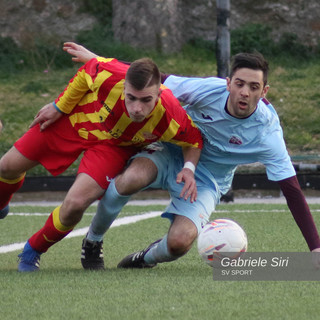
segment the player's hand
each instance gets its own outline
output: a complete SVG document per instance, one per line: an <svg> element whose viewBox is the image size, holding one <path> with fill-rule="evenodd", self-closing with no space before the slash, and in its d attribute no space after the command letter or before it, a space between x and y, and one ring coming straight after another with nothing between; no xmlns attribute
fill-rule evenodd
<svg viewBox="0 0 320 320"><path fill-rule="evenodd" d="M317 249L312 250L312 259L313 265L316 267L314 268L320 269L320 248L315 248Z"/></svg>
<svg viewBox="0 0 320 320"><path fill-rule="evenodd" d="M73 56L72 59L73 61L78 62L86 63L87 62L91 59L97 57L98 56L84 47L75 43L71 42L65 42L63 46L63 50Z"/></svg>
<svg viewBox="0 0 320 320"><path fill-rule="evenodd" d="M197 200L197 189L196 182L194 177L194 173L190 169L186 168L183 168L178 174L176 180L178 184L182 182L184 182L184 186L180 194L180 197L184 198L186 201L190 196L190 202L192 203Z"/></svg>
<svg viewBox="0 0 320 320"><path fill-rule="evenodd" d="M35 125L40 124L40 131L44 130L53 123L60 118L63 114L57 110L56 109L51 102L42 108L40 110L36 116L35 116L33 121L30 126L30 128L34 127Z"/></svg>

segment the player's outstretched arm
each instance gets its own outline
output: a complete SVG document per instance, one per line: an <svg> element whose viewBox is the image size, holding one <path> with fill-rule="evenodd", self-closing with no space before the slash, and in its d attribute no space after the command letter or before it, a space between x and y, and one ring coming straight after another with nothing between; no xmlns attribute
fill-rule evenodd
<svg viewBox="0 0 320 320"><path fill-rule="evenodd" d="M72 59L73 61L78 62L86 63L87 62L93 58L95 58L99 56L90 51L81 45L77 44L73 42L65 42L63 46L63 50L73 56Z"/></svg>
<svg viewBox="0 0 320 320"><path fill-rule="evenodd" d="M318 232L314 221L309 208L299 184L297 177L294 176L289 178L279 181L278 182L283 193L285 197L289 208L311 251L314 252L320 252L320 240ZM315 257L314 262L316 267L320 268L320 253L314 255Z"/></svg>
<svg viewBox="0 0 320 320"><path fill-rule="evenodd" d="M65 42L63 48L63 50L70 54L72 57L73 55L72 60L76 62L80 62L85 63L89 61L90 59L98 57L99 56L90 51L83 46L75 43L73 42ZM165 83L164 82L170 75L171 74L167 74L161 73L161 83ZM122 61L120 61L126 64L130 64L130 62Z"/></svg>
<svg viewBox="0 0 320 320"><path fill-rule="evenodd" d="M313 255L312 256L314 266L318 269L320 269L320 248L315 248L317 249L313 249L312 252Z"/></svg>

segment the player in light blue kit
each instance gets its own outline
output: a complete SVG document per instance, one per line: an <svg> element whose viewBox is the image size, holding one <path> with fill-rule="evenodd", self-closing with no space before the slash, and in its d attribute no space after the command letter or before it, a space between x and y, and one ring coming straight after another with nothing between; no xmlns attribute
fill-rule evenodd
<svg viewBox="0 0 320 320"><path fill-rule="evenodd" d="M166 144L157 145L154 150L149 149L136 155L128 168L120 175L113 180L100 203L87 235L83 242L81 259L83 267L89 269L100 269L105 267L101 253L103 236L132 194L146 187L167 189L171 196L171 202L163 215L172 221L168 234L145 249L129 255L120 262L118 268L137 268L154 267L157 263L173 261L188 252L202 227L207 222L219 201L220 197L230 189L237 165L259 162L265 165L268 178L278 182L288 204L290 210L308 245L310 250L320 252L320 239L310 211L300 187L283 138L283 134L277 113L265 97L269 88L267 84L268 64L261 54L249 54L241 53L233 58L230 77L225 80L217 78L190 78L164 75L164 83L182 103L186 103L185 108L203 134L204 145L199 163L195 172L198 193L196 201L187 201L186 197L181 197L182 186L175 181L176 175L183 165L183 157L180 149ZM72 44L67 50L76 57L75 61L86 61L85 57L90 58L90 54L82 47ZM316 262L320 267L320 261Z"/></svg>

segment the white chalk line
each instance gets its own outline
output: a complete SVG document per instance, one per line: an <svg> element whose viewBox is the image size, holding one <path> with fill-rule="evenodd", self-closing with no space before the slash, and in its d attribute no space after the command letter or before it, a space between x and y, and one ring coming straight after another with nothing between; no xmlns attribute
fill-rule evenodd
<svg viewBox="0 0 320 320"><path fill-rule="evenodd" d="M56 206L61 205L61 201L19 201L15 202L11 202L9 207L24 206L35 206L39 207ZM171 202L170 201L169 199L152 199L148 200L133 200L128 202L127 205L138 206L160 205L167 205ZM96 206L98 205L98 201L96 201L90 206Z"/></svg>
<svg viewBox="0 0 320 320"><path fill-rule="evenodd" d="M253 213L263 213L267 212L274 213L280 213L289 212L289 209L261 209L257 210L239 209L231 210L216 210L215 209L214 214L227 213ZM44 213L36 213L38 212L32 213L25 213L21 212L19 213L9 213L8 216L23 216L27 217L32 216L49 216L50 212ZM93 216L96 214L94 213L86 213L83 215L88 216ZM320 212L320 209L311 209L312 213L315 212ZM140 214L136 215L139 216Z"/></svg>
<svg viewBox="0 0 320 320"><path fill-rule="evenodd" d="M158 216L160 216L162 212L160 211L155 211L144 214L126 217L117 219L111 227L115 227L136 222ZM18 250L20 250L24 247L25 243L17 243L13 244L0 246L0 253L6 253ZM140 200L136 201L132 201L127 204L136 205L147 205L154 204L167 205L169 202L169 200L161 200L163 201L155 200ZM70 238L85 235L88 231L89 226L84 228L78 229L71 232L66 238ZM48 213L9 213L9 215L24 216L48 216ZM232 212L237 213L254 213L267 212L265 210L232 210ZM16 203L12 206L27 205L35 205L35 202L25 202L21 203ZM289 210L283 209L275 209L273 210L266 210L270 212L285 212ZM215 213L230 213L230 210L216 210ZM40 206L49 206L52 204L45 202L40 202ZM312 209L312 212L320 212L320 209ZM93 214L87 213L84 215L95 215ZM314 203L318 202L319 198L318 201L314 201ZM38 201L36 205L39 205Z"/></svg>
<svg viewBox="0 0 320 320"><path fill-rule="evenodd" d="M162 213L162 211L153 211L144 214L126 217L120 218L115 220L111 227L111 228L134 223L144 220L160 216ZM0 247L0 253L7 253L23 249L25 242L21 243L15 243L7 245L1 246ZM89 227L86 227L78 229L72 231L66 238L71 238L85 235L88 231ZM29 215L33 215L35 214L31 214Z"/></svg>
<svg viewBox="0 0 320 320"><path fill-rule="evenodd" d="M286 199L283 197L269 197L267 198L235 198L233 202L225 203L221 203L225 205L250 204L286 204ZM170 199L147 199L145 200L132 200L127 203L127 205L138 206L161 205L167 205L170 203ZM27 206L25 205L34 206L40 206L38 207L47 206L57 206L61 204L61 201L23 201L19 202L10 202L10 206L14 207L15 206ZM307 204L320 204L320 197L306 197ZM99 202L97 201L92 204L92 206L96 206Z"/></svg>

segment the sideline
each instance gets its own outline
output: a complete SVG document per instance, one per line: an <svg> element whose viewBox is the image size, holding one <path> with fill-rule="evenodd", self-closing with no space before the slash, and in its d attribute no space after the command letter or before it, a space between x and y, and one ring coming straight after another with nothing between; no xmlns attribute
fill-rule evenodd
<svg viewBox="0 0 320 320"><path fill-rule="evenodd" d="M112 223L111 228L129 224L136 223L136 222L156 217L160 216L162 213L162 211L154 211L139 215L138 215L120 218L115 220L113 224ZM25 242L21 243L17 243L1 246L0 247L0 254L3 253L7 253L23 249ZM85 235L88 231L89 227L85 227L85 228L76 229L71 232L66 238L71 238Z"/></svg>

